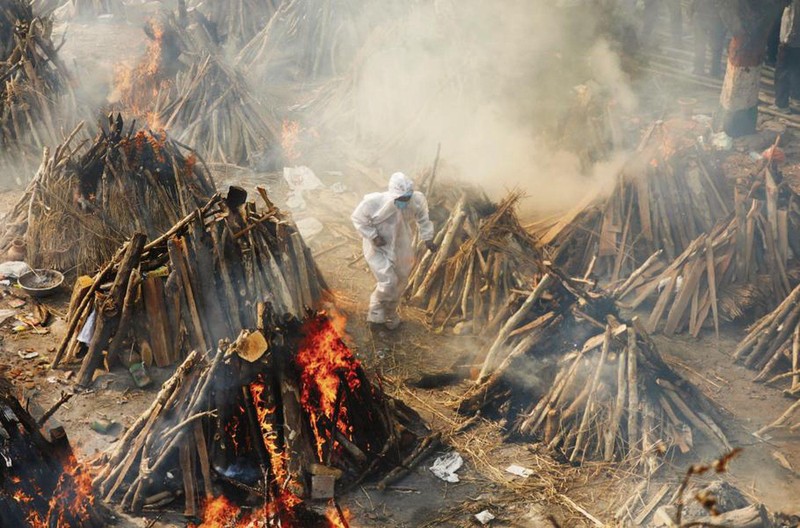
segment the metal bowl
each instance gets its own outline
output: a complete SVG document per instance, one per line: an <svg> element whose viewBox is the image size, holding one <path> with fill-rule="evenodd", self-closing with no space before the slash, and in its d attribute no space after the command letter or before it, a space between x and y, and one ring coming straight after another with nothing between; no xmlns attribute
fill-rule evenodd
<svg viewBox="0 0 800 528"><path fill-rule="evenodd" d="M18 282L19 286L27 293L35 297L45 297L51 295L61 286L64 281L64 276L61 272L54 270L42 269L38 269L33 271L29 271L19 277Z"/></svg>

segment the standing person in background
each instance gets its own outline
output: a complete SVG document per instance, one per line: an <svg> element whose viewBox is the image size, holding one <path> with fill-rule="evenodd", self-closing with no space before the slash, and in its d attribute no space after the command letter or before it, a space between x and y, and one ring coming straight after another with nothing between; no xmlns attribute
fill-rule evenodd
<svg viewBox="0 0 800 528"><path fill-rule="evenodd" d="M665 5L669 13L670 25L670 32L673 46L679 49L683 48L683 29L681 0L644 0L644 6L642 32L642 41L654 45L654 32L660 11L659 7Z"/></svg>
<svg viewBox="0 0 800 528"><path fill-rule="evenodd" d="M694 42L694 54L693 73L697 75L705 75L706 58L707 50L711 51L711 61L709 74L714 77L722 77L722 56L725 39L726 29L714 0L692 0L689 7L688 14L693 26Z"/></svg>
<svg viewBox="0 0 800 528"><path fill-rule="evenodd" d="M794 88L796 92L800 78L800 0L793 0L791 4L785 8L781 22L780 39L775 76L775 106L780 112L792 113L790 107L790 97Z"/></svg>
<svg viewBox="0 0 800 528"><path fill-rule="evenodd" d="M371 296L367 321L376 324L382 324L391 331L400 325L398 306L414 264L415 254L413 243L412 222L416 223L419 231L419 237L432 253L438 249L433 242L434 228L429 218L427 200L421 192L414 191L413 182L401 172L391 175L387 192L367 194L351 216L354 226L363 238L363 249L366 262L378 282Z"/></svg>

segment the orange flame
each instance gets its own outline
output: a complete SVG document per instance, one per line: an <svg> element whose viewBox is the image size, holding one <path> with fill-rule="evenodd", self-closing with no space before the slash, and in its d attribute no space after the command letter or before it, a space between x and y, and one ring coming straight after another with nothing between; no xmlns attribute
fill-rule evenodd
<svg viewBox="0 0 800 528"><path fill-rule="evenodd" d="M26 521L31 528L49 528L54 526L58 528L67 528L77 522L89 522L92 517L91 511L94 501L91 476L79 462L71 454L64 464L63 470L48 502L46 508L38 508L35 503L36 499L46 495L36 482L23 480L16 476L10 479L11 483L21 488L12 492L12 497L15 502L30 509L27 513ZM24 490L22 486L34 489L35 496Z"/></svg>
<svg viewBox="0 0 800 528"><path fill-rule="evenodd" d="M163 78L165 65L162 52L164 44L164 29L160 22L153 20L148 21L153 38L148 42L145 55L141 61L133 67L129 65L120 65L115 68L114 75L114 92L111 97L112 101L120 103L123 109L145 120L150 128L154 130L161 130L164 125L160 120L158 113L152 109L152 105L160 92L169 90L172 84L170 80Z"/></svg>
<svg viewBox="0 0 800 528"><path fill-rule="evenodd" d="M324 447L330 434L320 426L320 418L324 416L330 423L334 418L340 383L344 380L352 391L357 390L361 383L358 374L359 363L342 340L341 335L336 329L332 320L328 317L317 317L309 321L306 328L307 334L296 357L296 361L301 370L301 403L310 416L319 460L323 461ZM347 419L347 409L344 402L340 402L336 427L348 438L352 439L352 431ZM342 320L338 318L338 324L342 325Z"/></svg>

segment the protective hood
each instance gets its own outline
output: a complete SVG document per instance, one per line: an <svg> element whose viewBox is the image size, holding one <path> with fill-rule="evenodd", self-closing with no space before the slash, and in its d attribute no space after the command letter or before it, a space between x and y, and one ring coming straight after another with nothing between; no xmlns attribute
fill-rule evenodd
<svg viewBox="0 0 800 528"><path fill-rule="evenodd" d="M388 191L392 199L396 199L406 195L412 194L414 190L414 186L413 181L404 174L400 172L397 172L392 175L389 182Z"/></svg>

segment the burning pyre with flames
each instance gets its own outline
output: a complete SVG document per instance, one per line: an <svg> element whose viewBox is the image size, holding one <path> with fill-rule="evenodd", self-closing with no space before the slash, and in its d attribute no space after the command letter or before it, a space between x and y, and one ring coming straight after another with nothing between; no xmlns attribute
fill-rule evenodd
<svg viewBox="0 0 800 528"><path fill-rule="evenodd" d="M4 379L0 377L0 527L60 528L89 528L106 526L104 511L95 501L92 491L91 476L75 458L65 436L51 435L51 441L44 437L36 420L14 395L11 385Z"/></svg>
<svg viewBox="0 0 800 528"><path fill-rule="evenodd" d="M419 435L425 433L418 414L388 396L370 379L327 314L309 312L303 320L289 316L279 318L269 306L261 306L258 330L245 331L232 343L222 343L214 354L204 355L193 351L165 384L149 410L128 430L94 481L105 500L119 503L125 510L139 513L174 502L183 503L186 517L198 519L197 527L226 526L347 526L347 514L333 500L333 490L355 484L401 464L403 457L416 448ZM315 507L311 499L320 500L320 508Z"/></svg>

